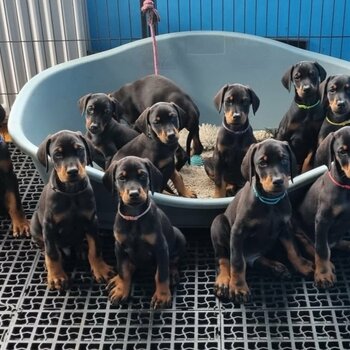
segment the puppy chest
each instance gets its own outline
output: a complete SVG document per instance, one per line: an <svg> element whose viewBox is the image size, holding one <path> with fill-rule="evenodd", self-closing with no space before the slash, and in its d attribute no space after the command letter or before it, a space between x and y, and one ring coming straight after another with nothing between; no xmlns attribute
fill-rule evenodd
<svg viewBox="0 0 350 350"><path fill-rule="evenodd" d="M156 233L150 233L144 234L132 230L128 231L115 231L114 235L116 241L128 255L135 263L139 263L150 260L154 259L154 253L156 248Z"/></svg>

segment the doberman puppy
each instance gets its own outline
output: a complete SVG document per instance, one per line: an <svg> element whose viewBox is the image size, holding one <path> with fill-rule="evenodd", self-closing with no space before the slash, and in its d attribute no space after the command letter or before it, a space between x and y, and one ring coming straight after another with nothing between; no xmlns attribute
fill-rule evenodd
<svg viewBox="0 0 350 350"><path fill-rule="evenodd" d="M149 267L150 262L156 262L156 272L155 277L156 289L150 305L155 309L169 306L171 299L170 285L178 282L179 276L177 267L179 260L185 251L186 242L185 238L178 228L172 226L168 218L161 209L159 209L151 197L148 191L158 191L162 185L162 176L158 169L147 159L133 156L128 156L113 162L103 177L103 182L110 191L116 190L118 197L118 211L116 215L113 229L115 238L115 250L117 261L118 275L111 279L108 285L110 299L114 303L124 302L128 297L130 292L132 276L136 268L142 266Z"/></svg>
<svg viewBox="0 0 350 350"><path fill-rule="evenodd" d="M292 175L292 170L293 155L287 142L283 142L272 139L267 140L251 145L242 163L242 172L244 176L248 176L249 180L241 190L236 195L223 214L219 214L214 220L211 226L211 236L219 269L214 288L215 294L221 298L229 298L237 303L248 302L250 298L250 291L246 281L246 263L269 272L278 277L286 278L290 276L288 270L282 263L268 259L265 255L278 239L287 251L288 259L297 271L304 275L308 275L313 272L312 263L301 257L296 250L290 228L291 207L287 192L288 180Z"/></svg>
<svg viewBox="0 0 350 350"><path fill-rule="evenodd" d="M204 167L207 174L210 178L214 180L215 186L214 197L225 197L227 194L227 186L230 185L233 189L233 193L244 186L246 181L243 177L240 170L243 158L251 144L257 142L254 136L253 131L248 118L250 106L251 106L254 114L259 109L260 100L252 89L246 86L239 84L227 84L220 89L214 98L214 102L219 114L224 107L224 117L222 125L219 129L213 156L204 160Z"/></svg>
<svg viewBox="0 0 350 350"><path fill-rule="evenodd" d="M350 75L336 75L334 76L329 76L321 85L322 100L325 107L325 117L318 136L319 145L325 137L331 132L335 131L346 125L350 125Z"/></svg>
<svg viewBox="0 0 350 350"><path fill-rule="evenodd" d="M79 99L79 107L82 114L85 118L87 131L86 134L87 138L92 142L94 146L104 157L104 168L106 169L115 153L128 142L140 134L139 133L126 125L118 122L123 112L123 110L118 101L114 98L103 93L96 93L94 94L87 94Z"/></svg>
<svg viewBox="0 0 350 350"><path fill-rule="evenodd" d="M123 86L118 90L110 94L121 103L128 121L132 125L142 112L147 108L158 102L172 102L176 104L185 111L179 120L179 130L186 128L189 132L186 143L186 151L189 157L191 144L193 139L193 154L202 154L203 148L199 136L199 121L200 113L198 108L190 96L177 86L172 80L160 75L149 75Z"/></svg>
<svg viewBox="0 0 350 350"><path fill-rule="evenodd" d="M90 149L86 139L78 132L63 130L47 137L39 146L37 153L38 160L49 170L48 156L50 156L53 163L53 169L40 197L38 207L31 221L31 230L33 241L44 250L48 284L48 288L62 290L68 287L68 277L63 268L64 254L71 248L79 251L85 238L88 245L88 258L94 278L99 282L108 281L113 274L113 269L103 261L98 234L98 227L94 194L85 169L86 164L91 164Z"/></svg>
<svg viewBox="0 0 350 350"><path fill-rule="evenodd" d="M184 111L174 103L162 102L158 102L144 111L135 122L135 125L142 133L124 146L114 155L113 160L119 160L124 157L130 155L137 156L143 158L147 158L161 171L163 178L163 183L162 190L166 188L169 178L173 183L175 188L180 196L189 197L196 197L195 193L185 187L183 180L180 174L175 168L175 164L174 155L178 147L179 129L179 120L183 117Z"/></svg>
<svg viewBox="0 0 350 350"><path fill-rule="evenodd" d="M314 277L315 283L318 288L329 288L333 286L336 280L335 270L331 260L331 248L350 252L350 242L342 239L345 233L349 232L350 218L350 126L346 126L334 132L331 132L321 143L316 154L319 164L324 163L328 165L329 170L316 180L307 192L302 202L295 205L295 215L293 215L297 236L303 244L306 251L315 261L315 270Z"/></svg>
<svg viewBox="0 0 350 350"><path fill-rule="evenodd" d="M29 222L26 218L22 207L18 185L18 181L13 169L13 164L11 160L11 156L9 151L8 146L2 136L0 136L0 213L3 215L9 215L11 219L13 235L14 237L23 236L30 236L30 226Z"/></svg>
<svg viewBox="0 0 350 350"><path fill-rule="evenodd" d="M324 119L324 111L319 90L320 84L326 77L326 70L317 62L302 61L289 68L282 78L282 84L289 92L293 83L295 93L293 102L281 121L278 128L276 139L288 142L290 145L296 157L298 172L303 172L311 169L312 158L317 147L317 139L320 128Z"/></svg>

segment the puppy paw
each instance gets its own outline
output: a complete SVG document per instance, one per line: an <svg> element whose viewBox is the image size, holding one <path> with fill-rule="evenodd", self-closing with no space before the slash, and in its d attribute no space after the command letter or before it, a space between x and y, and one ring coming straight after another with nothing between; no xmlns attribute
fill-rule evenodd
<svg viewBox="0 0 350 350"><path fill-rule="evenodd" d="M245 281L240 283L233 283L231 280L229 287L229 296L231 300L235 303L239 304L248 303L251 299L250 289L249 288Z"/></svg>
<svg viewBox="0 0 350 350"><path fill-rule="evenodd" d="M333 263L329 262L327 267L321 268L317 268L316 266L316 270L314 276L314 281L317 288L322 289L328 289L334 286L334 285L336 281L335 269Z"/></svg>
<svg viewBox="0 0 350 350"><path fill-rule="evenodd" d="M111 303L113 304L117 304L125 302L128 299L130 291L130 285L123 280L119 275L117 275L110 279L110 280L107 286L108 294Z"/></svg>
<svg viewBox="0 0 350 350"><path fill-rule="evenodd" d="M314 264L310 261L304 258L300 258L300 267L299 265L297 271L303 275L303 276L307 277L311 277L314 273Z"/></svg>
<svg viewBox="0 0 350 350"><path fill-rule="evenodd" d="M215 282L214 287L214 293L218 298L227 299L229 298L229 292L230 276L224 275L218 275Z"/></svg>
<svg viewBox="0 0 350 350"><path fill-rule="evenodd" d="M274 276L282 280L287 280L291 279L292 276L290 272L287 268L286 266L281 263L277 262L273 262L272 266L271 267L271 271L273 275Z"/></svg>
<svg viewBox="0 0 350 350"><path fill-rule="evenodd" d="M12 227L13 235L15 238L22 237L30 237L30 222L24 217L22 217L15 220L12 220Z"/></svg>
<svg viewBox="0 0 350 350"><path fill-rule="evenodd" d="M161 288L163 289L157 288L152 298L151 303L151 308L155 309L159 309L169 307L171 304L171 293L169 288Z"/></svg>
<svg viewBox="0 0 350 350"><path fill-rule="evenodd" d="M97 262L96 262L94 266L91 267L93 276L97 283L99 283L108 282L112 277L116 275L116 273L113 268L113 267L107 264L106 264L102 259Z"/></svg>
<svg viewBox="0 0 350 350"><path fill-rule="evenodd" d="M68 277L64 271L63 270L58 272L52 273L48 273L47 279L48 287L51 290L56 290L63 291L67 289L69 284L69 280Z"/></svg>

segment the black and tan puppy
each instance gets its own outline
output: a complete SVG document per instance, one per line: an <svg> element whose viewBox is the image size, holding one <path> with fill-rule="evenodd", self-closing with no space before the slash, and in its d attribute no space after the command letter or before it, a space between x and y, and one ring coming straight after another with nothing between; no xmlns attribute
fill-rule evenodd
<svg viewBox="0 0 350 350"><path fill-rule="evenodd" d="M107 168L112 158L117 151L128 142L140 134L139 133L126 125L118 122L122 113L123 113L122 108L116 99L103 93L96 93L94 94L87 94L79 99L79 107L82 114L85 118L86 127L87 131L86 136L93 144L96 149L103 155L105 162L104 168Z"/></svg>
<svg viewBox="0 0 350 350"><path fill-rule="evenodd" d="M325 107L325 117L319 133L318 141L319 145L325 137L331 132L333 132L347 125L350 125L350 75L335 75L327 78L321 85L322 100Z"/></svg>
<svg viewBox="0 0 350 350"><path fill-rule="evenodd" d="M256 143L252 128L248 118L250 107L251 105L254 114L259 109L260 100L252 89L246 86L239 84L227 84L219 90L214 99L215 106L220 113L223 107L224 113L224 117L222 125L219 129L213 156L204 160L204 164L205 170L209 177L214 180L215 186L214 197L225 197L227 194L227 186L232 187L233 193L244 186L246 180L244 179L240 170L243 158L251 144Z"/></svg>
<svg viewBox="0 0 350 350"><path fill-rule="evenodd" d="M179 276L177 267L179 260L185 251L186 240L180 230L172 226L168 218L161 209L159 209L151 197L149 191L158 191L162 185L162 176L158 169L147 159L129 156L113 162L103 177L103 182L109 190L114 191L118 194L118 210L114 223L115 249L118 275L112 278L108 286L110 299L114 303L123 302L129 297L133 273L137 267L145 266L150 267L151 263L155 261L156 269L155 277L156 289L151 302L152 308L160 308L168 306L171 301L170 285L178 282Z"/></svg>
<svg viewBox="0 0 350 350"><path fill-rule="evenodd" d="M110 94L119 101L123 108L127 119L130 124L133 124L142 112L147 108L158 102L172 102L179 106L184 112L179 121L179 130L186 128L189 132L186 143L186 151L189 156L191 144L193 140L193 154L202 154L203 148L199 136L199 121L200 113L198 108L190 96L177 86L172 80L160 75L148 75L143 78L127 84Z"/></svg>
<svg viewBox="0 0 350 350"><path fill-rule="evenodd" d="M185 187L183 180L180 174L175 168L175 161L174 156L178 147L179 129L180 120L185 112L174 103L160 102L148 108L142 113L136 121L135 125L142 133L124 146L114 155L113 160L119 160L126 156L131 155L149 159L161 172L163 177L163 183L162 190L165 188L169 179L173 182L175 188L180 196L189 197L196 197L195 193Z"/></svg>
<svg viewBox="0 0 350 350"><path fill-rule="evenodd" d="M323 163L328 164L329 170L316 180L311 186L301 204L296 204L294 220L297 226L296 229L297 235L301 240L310 256L315 259L315 271L314 278L316 286L320 288L329 288L333 286L336 280L335 270L331 260L331 248L350 252L350 242L343 240L343 236L349 232L350 218L350 126L346 126L333 133L332 131L321 143L315 155L319 165Z"/></svg>
<svg viewBox="0 0 350 350"><path fill-rule="evenodd" d="M1 135L0 138L0 215L9 215L11 219L13 235L14 237L23 236L29 236L29 229L30 225L28 220L26 218L22 206L19 192L17 176L14 172L10 153L7 144Z"/></svg>
<svg viewBox="0 0 350 350"><path fill-rule="evenodd" d="M278 140L287 141L290 145L296 157L298 172L303 172L312 168L312 158L317 147L317 142L318 134L325 116L319 89L321 83L326 77L326 71L318 62L302 61L289 68L282 78L282 84L289 92L293 84L295 93L294 99L289 109L282 119L279 125L276 137Z"/></svg>
<svg viewBox="0 0 350 350"><path fill-rule="evenodd" d="M295 247L290 229L291 207L287 192L288 180L291 175L293 156L288 143L269 139L258 143L251 145L242 163L242 172L250 179L237 194L224 213L217 216L214 220L211 227L211 236L219 269L214 288L217 296L223 298L229 298L238 303L250 301L250 291L246 281L246 264L265 270L279 277L290 277L287 269L282 263L268 259L265 255L278 239L286 250L289 260L297 271L304 275L308 275L313 272L312 263L300 257Z"/></svg>
<svg viewBox="0 0 350 350"><path fill-rule="evenodd" d="M31 231L33 240L44 250L47 272L48 288L62 290L68 286L68 277L63 268L64 253L71 248L79 251L85 238L88 245L88 258L94 278L99 282L108 280L113 274L113 269L104 262L98 236L98 227L94 194L84 166L91 163L89 146L81 133L65 130L49 136L40 144L37 153L39 161L48 169L49 165L48 160L49 155L53 164L53 169L40 197L38 207L31 221Z"/></svg>

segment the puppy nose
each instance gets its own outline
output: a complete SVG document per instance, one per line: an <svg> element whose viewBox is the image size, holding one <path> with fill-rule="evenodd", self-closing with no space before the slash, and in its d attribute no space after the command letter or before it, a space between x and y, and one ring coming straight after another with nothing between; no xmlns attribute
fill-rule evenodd
<svg viewBox="0 0 350 350"><path fill-rule="evenodd" d="M308 83L307 85L303 85L303 91L307 91L311 89L311 87Z"/></svg>
<svg viewBox="0 0 350 350"><path fill-rule="evenodd" d="M175 134L174 130L169 130L167 133L167 138L170 139L174 139L176 135Z"/></svg>
<svg viewBox="0 0 350 350"><path fill-rule="evenodd" d="M67 169L67 174L71 176L76 176L78 173L78 168L75 166L69 166Z"/></svg>
<svg viewBox="0 0 350 350"><path fill-rule="evenodd" d="M337 106L340 107L344 107L345 105L345 101L344 100L341 100L337 101Z"/></svg>
<svg viewBox="0 0 350 350"><path fill-rule="evenodd" d="M240 117L241 115L241 113L239 112L235 112L234 114L233 112L233 117L236 118Z"/></svg>
<svg viewBox="0 0 350 350"><path fill-rule="evenodd" d="M90 130L92 131L96 131L98 128L97 124L96 123L92 123L90 126Z"/></svg>
<svg viewBox="0 0 350 350"><path fill-rule="evenodd" d="M129 197L135 199L139 197L139 191L135 189L131 190L129 192Z"/></svg>
<svg viewBox="0 0 350 350"><path fill-rule="evenodd" d="M273 178L273 181L272 181L274 185L279 186L283 184L283 178L279 177L277 177Z"/></svg>

